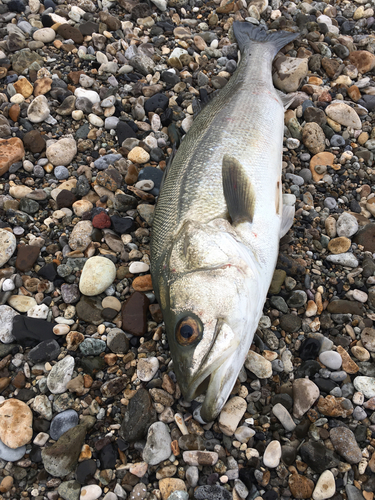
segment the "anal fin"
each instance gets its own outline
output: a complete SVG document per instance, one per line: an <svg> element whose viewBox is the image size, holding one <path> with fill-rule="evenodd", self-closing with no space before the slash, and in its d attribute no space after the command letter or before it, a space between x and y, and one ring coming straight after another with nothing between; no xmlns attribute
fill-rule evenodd
<svg viewBox="0 0 375 500"><path fill-rule="evenodd" d="M229 155L224 155L222 165L222 172L223 190L229 214L233 225L237 225L242 222L252 222L254 216L256 196L254 188L251 183L249 178L240 162L235 158Z"/></svg>
<svg viewBox="0 0 375 500"><path fill-rule="evenodd" d="M292 226L293 224L295 212L295 207L293 206L285 205L284 203L282 213L282 219L280 229L280 240L287 233Z"/></svg>

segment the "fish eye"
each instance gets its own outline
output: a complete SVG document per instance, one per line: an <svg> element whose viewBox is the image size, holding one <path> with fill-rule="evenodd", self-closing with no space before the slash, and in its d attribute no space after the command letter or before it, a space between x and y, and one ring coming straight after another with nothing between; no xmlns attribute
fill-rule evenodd
<svg viewBox="0 0 375 500"><path fill-rule="evenodd" d="M200 321L190 316L186 316L179 321L176 327L176 339L179 344L183 346L188 346L193 344L200 336L201 330L202 330Z"/></svg>

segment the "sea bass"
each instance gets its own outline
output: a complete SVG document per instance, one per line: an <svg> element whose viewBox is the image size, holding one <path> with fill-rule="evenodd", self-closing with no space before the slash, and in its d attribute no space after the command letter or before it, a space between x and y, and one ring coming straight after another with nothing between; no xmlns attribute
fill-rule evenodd
<svg viewBox="0 0 375 500"><path fill-rule="evenodd" d="M205 422L211 421L218 415L229 396L246 357L259 321L277 260L279 239L292 225L295 208L282 206L282 153L284 122L284 106L272 83L272 61L279 50L297 37L299 33L283 32L267 32L247 22L234 22L233 30L241 52L240 64L228 83L201 111L181 144L166 176L156 207L152 229L151 252L151 271L154 290L162 311L175 373L184 398L189 401L206 391L200 414Z"/></svg>

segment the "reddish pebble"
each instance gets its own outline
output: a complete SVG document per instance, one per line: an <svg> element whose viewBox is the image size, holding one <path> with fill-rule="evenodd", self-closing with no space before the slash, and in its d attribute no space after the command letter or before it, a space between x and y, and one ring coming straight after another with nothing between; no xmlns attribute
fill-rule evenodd
<svg viewBox="0 0 375 500"><path fill-rule="evenodd" d="M110 218L107 213L103 212L101 212L93 217L92 222L93 227L101 229L108 228L111 226L111 222Z"/></svg>

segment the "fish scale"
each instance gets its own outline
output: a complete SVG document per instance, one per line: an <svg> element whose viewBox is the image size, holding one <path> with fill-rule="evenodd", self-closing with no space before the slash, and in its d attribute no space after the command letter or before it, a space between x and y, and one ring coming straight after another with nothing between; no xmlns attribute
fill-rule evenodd
<svg viewBox="0 0 375 500"><path fill-rule="evenodd" d="M249 348L258 323L276 262L282 221L281 198L281 180L284 115L283 104L272 83L272 60L280 48L296 37L295 33L282 32L269 34L247 23L235 22L234 30L241 52L241 62L229 82L200 112L182 143L166 175L156 208L153 222L151 246L151 270L154 289L162 310L177 379L185 398L191 399L208 387L201 415L208 421L217 415L230 393Z"/></svg>

